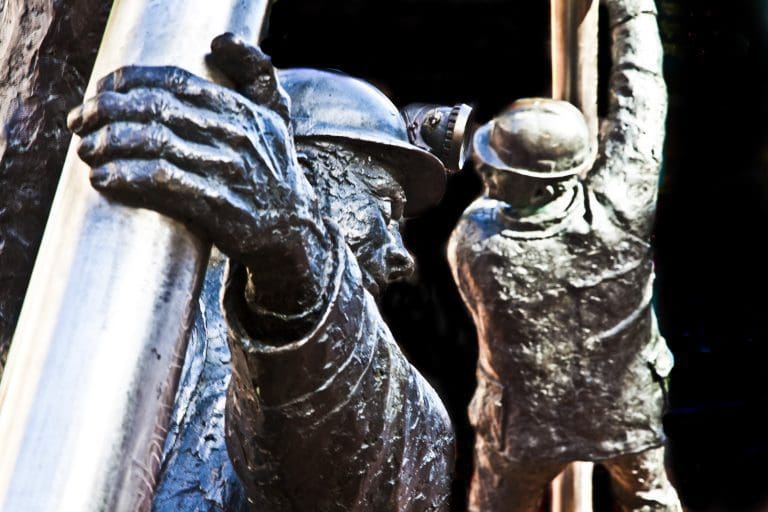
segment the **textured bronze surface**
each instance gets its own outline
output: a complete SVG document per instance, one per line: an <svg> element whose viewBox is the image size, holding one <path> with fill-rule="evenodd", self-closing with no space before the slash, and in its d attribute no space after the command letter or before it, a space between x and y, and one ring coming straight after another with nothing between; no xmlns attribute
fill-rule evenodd
<svg viewBox="0 0 768 512"><path fill-rule="evenodd" d="M479 342L478 387L469 412L477 434L470 511L533 510L547 483L570 461L602 461L612 474L620 502L626 510L681 510L675 494L665 476L659 448L664 440L661 419L665 402L665 379L672 367L671 355L657 328L651 304L653 273L650 240L655 207L666 110L666 91L661 72L661 46L656 25L654 4L649 0L607 0L613 39L609 114L603 124L597 163L583 181L567 173L532 172L540 162L565 162L565 168L590 142L585 119L580 126L562 109L560 125L552 117L554 100L518 103L475 135L476 164L486 186L485 194L468 208L451 237L448 250L454 277L477 326ZM528 169L521 170L499 158L507 148L536 155ZM527 112L517 127L506 132L507 137L488 137L487 132L512 120L518 123L517 109ZM627 466L644 467L633 472Z"/></svg>
<svg viewBox="0 0 768 512"><path fill-rule="evenodd" d="M406 199L419 199L419 191L406 190L405 184L434 185L428 201L438 200L446 171L437 158L410 144L400 112L374 87L346 76L311 70L277 73L260 50L228 34L213 40L211 61L234 83L240 93L172 67L126 67L100 81L98 95L70 114L69 125L82 137L77 154L91 166L90 182L107 197L127 205L148 208L186 222L230 257L226 283L216 279L221 267L214 262L204 292L164 458L155 510L208 507L230 510L243 506L243 492L253 510L447 510L454 455L452 425L436 393L403 356L379 313L374 298L387 283L410 274L414 265L400 238L399 224L406 211ZM233 371L226 404L223 396L231 359ZM356 107L333 111L338 104L354 99ZM222 344L226 324L230 355ZM359 123L366 116L379 124Z"/></svg>
<svg viewBox="0 0 768 512"><path fill-rule="evenodd" d="M111 3L107 0L79 0L71 2L57 2L50 0L5 0L0 11L0 119L3 125L0 140L0 290L0 372L1 376L49 209L71 136L65 125L67 112L82 100Z"/></svg>

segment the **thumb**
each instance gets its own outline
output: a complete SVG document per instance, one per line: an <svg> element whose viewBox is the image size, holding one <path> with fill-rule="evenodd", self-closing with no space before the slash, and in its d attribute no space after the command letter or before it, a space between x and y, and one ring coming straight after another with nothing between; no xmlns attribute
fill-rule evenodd
<svg viewBox="0 0 768 512"><path fill-rule="evenodd" d="M279 83L276 71L269 56L262 52L258 47L250 45L231 33L225 33L215 38L211 43L212 57L214 63L235 85L242 94L252 101L275 111L288 123L289 117L289 98Z"/></svg>

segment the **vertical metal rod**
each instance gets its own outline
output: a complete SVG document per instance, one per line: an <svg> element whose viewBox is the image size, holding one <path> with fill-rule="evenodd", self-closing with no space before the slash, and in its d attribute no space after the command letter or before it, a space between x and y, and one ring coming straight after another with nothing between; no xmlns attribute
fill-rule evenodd
<svg viewBox="0 0 768 512"><path fill-rule="evenodd" d="M552 90L554 98L571 102L583 112L588 122L595 147L598 134L597 93L598 74L597 61L598 37L598 0L551 0Z"/></svg>
<svg viewBox="0 0 768 512"><path fill-rule="evenodd" d="M573 462L559 475L552 481L551 506L552 512L593 512L592 495L592 482L593 464L589 462Z"/></svg>
<svg viewBox="0 0 768 512"><path fill-rule="evenodd" d="M160 461L159 457L174 396L182 356L210 246L183 225L150 211L123 207L108 201L92 189L88 181L88 167L77 158L72 140L0 387L0 512L72 512L149 510ZM228 30L256 43L266 14L269 0L116 0L85 97L94 94L97 79L121 65L178 65L202 76L222 82L204 62L212 38Z"/></svg>
<svg viewBox="0 0 768 512"><path fill-rule="evenodd" d="M580 109L586 118L592 138L592 148L596 153L599 127L597 107L598 68L597 63L598 37L598 0L551 0L552 93L554 98L571 102ZM551 489L552 501L551 512L592 512L592 476L593 464L586 462L573 462L552 482Z"/></svg>

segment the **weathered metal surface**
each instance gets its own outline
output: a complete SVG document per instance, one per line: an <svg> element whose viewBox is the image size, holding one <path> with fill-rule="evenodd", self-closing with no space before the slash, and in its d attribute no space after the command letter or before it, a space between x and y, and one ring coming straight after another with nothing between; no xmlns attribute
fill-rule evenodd
<svg viewBox="0 0 768 512"><path fill-rule="evenodd" d="M436 393L406 360L386 327L372 296L363 288L359 265L366 263L351 253L339 235L334 233L334 283L321 320L312 331L283 346L269 345L269 338L252 338L241 325L231 324L235 335L233 381L227 403L227 436L234 463L255 510L293 511L317 509L339 512L391 511L406 512L448 512L454 457L453 434L450 421ZM242 287L232 287L225 302L229 318L237 318ZM359 197L354 203L363 207L367 201Z"/></svg>
<svg viewBox="0 0 768 512"><path fill-rule="evenodd" d="M65 124L67 112L82 100L84 92L111 4L111 0L80 0L69 2L58 2L51 0L4 0L0 8L0 209L0 341L0 372L1 376L32 268L71 135Z"/></svg>
<svg viewBox="0 0 768 512"><path fill-rule="evenodd" d="M0 388L0 434L4 440L0 468L0 505L3 510L49 511L144 510L149 507L159 463L159 456L174 394L180 360L195 308L195 297L207 259L207 244L181 223L146 211L116 205L92 189L88 181L89 168L74 153L75 139L68 155ZM167 2L126 0L115 3L86 96L95 92L97 79L123 64L180 65L202 75L219 79L204 62L211 38L226 30L256 40L265 14L266 2L233 0L225 5L202 1Z"/></svg>
<svg viewBox="0 0 768 512"><path fill-rule="evenodd" d="M475 159L487 192L467 209L449 242L449 261L466 304L477 324L480 347L477 390L469 411L476 430L476 471L471 490L470 510L531 510L550 480L572 460L604 462L613 476L620 502L628 510L681 510L675 494L665 476L659 450L664 440L661 418L665 402L664 380L671 368L671 356L657 328L651 304L653 275L650 241L664 133L666 98L661 69L661 49L652 0L607 0L613 55L608 116L603 125L597 163L583 181L574 176L517 171L505 137L490 136L525 114L536 137L519 130L522 135L514 149L536 155L535 161L571 161L580 149L569 138L578 134L584 147L591 145L583 117L580 129L564 110L553 120L548 99L522 105L518 103L476 133Z"/></svg>
<svg viewBox="0 0 768 512"><path fill-rule="evenodd" d="M419 205L419 186L442 184L445 172L438 159L410 144L403 119L391 103L374 87L343 75L307 70L277 74L262 51L228 35L212 41L212 60L233 82L242 94L171 67L129 67L112 74L100 85L98 95L70 115L70 126L83 137L77 153L92 166L91 183L109 197L128 205L141 205L174 218L185 219L231 258L224 302L234 369L226 406L226 434L219 414L224 404L221 385L211 390L215 402L208 408L204 389L189 397L183 385L180 407L186 400L190 423L175 428L167 460L221 464L220 440L226 435L229 454L253 508L276 510L447 510L453 459L453 429L438 396L399 351L380 316L372 295L392 280L409 274L414 264L400 240L399 229L407 198ZM189 507L190 497L220 508L225 496L217 490L231 474L216 480L213 469L200 468L202 493L185 493L179 485L194 478L195 467L173 469L166 466L157 510ZM205 360L200 378L211 375L228 360ZM218 452L214 457L182 454L179 450L209 448ZM207 418L193 412L198 405L211 414L209 426L194 424ZM382 123L372 136L370 126L360 126L359 117ZM291 96L292 132L288 128L288 100L280 83ZM406 183L405 173L422 176ZM206 312L219 307L207 299ZM364 129L369 130L366 139L356 136ZM394 138L400 151L392 152ZM206 432L202 441L193 437Z"/></svg>
<svg viewBox="0 0 768 512"><path fill-rule="evenodd" d="M220 303L221 289L225 272L226 258L214 248L199 301L200 306L190 338L168 435L166 439L157 486L152 506L152 512L172 512L204 510L208 512L245 512L247 508L244 491L231 463L227 450L224 424L226 395L231 375L231 355L227 339L227 326Z"/></svg>

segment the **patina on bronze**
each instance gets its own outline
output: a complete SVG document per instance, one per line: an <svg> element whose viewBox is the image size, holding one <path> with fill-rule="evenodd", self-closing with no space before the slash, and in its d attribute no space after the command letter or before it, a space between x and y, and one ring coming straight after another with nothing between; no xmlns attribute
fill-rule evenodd
<svg viewBox="0 0 768 512"><path fill-rule="evenodd" d="M607 0L613 40L609 114L602 127L598 161L584 179L579 178L590 165L590 129L581 112L569 103L550 99L522 99L475 133L474 159L486 192L466 210L449 243L449 261L463 298L477 324L480 347L478 386L469 411L476 430L475 469L470 498L471 512L535 511L548 482L573 460L602 462L611 474L616 497L622 510L680 510L679 502L664 473L661 417L665 401L664 380L671 368L671 356L657 328L651 304L653 273L650 242L664 132L666 93L661 71L662 50L651 0Z"/></svg>
<svg viewBox="0 0 768 512"><path fill-rule="evenodd" d="M82 137L77 154L91 166L90 181L102 194L124 205L145 207L187 223L229 258L213 253L183 371L153 507L158 512L185 509L242 510L447 510L454 455L452 425L437 395L400 352L381 317L374 298L388 282L409 275L414 264L400 238L399 221L437 203L444 190L446 169L436 155L411 143L404 118L391 102L370 84L343 75L313 70L275 71L266 55L229 34L212 42L212 62L232 81L239 93L172 67L126 67L102 79L97 95L72 113L68 123Z"/></svg>

